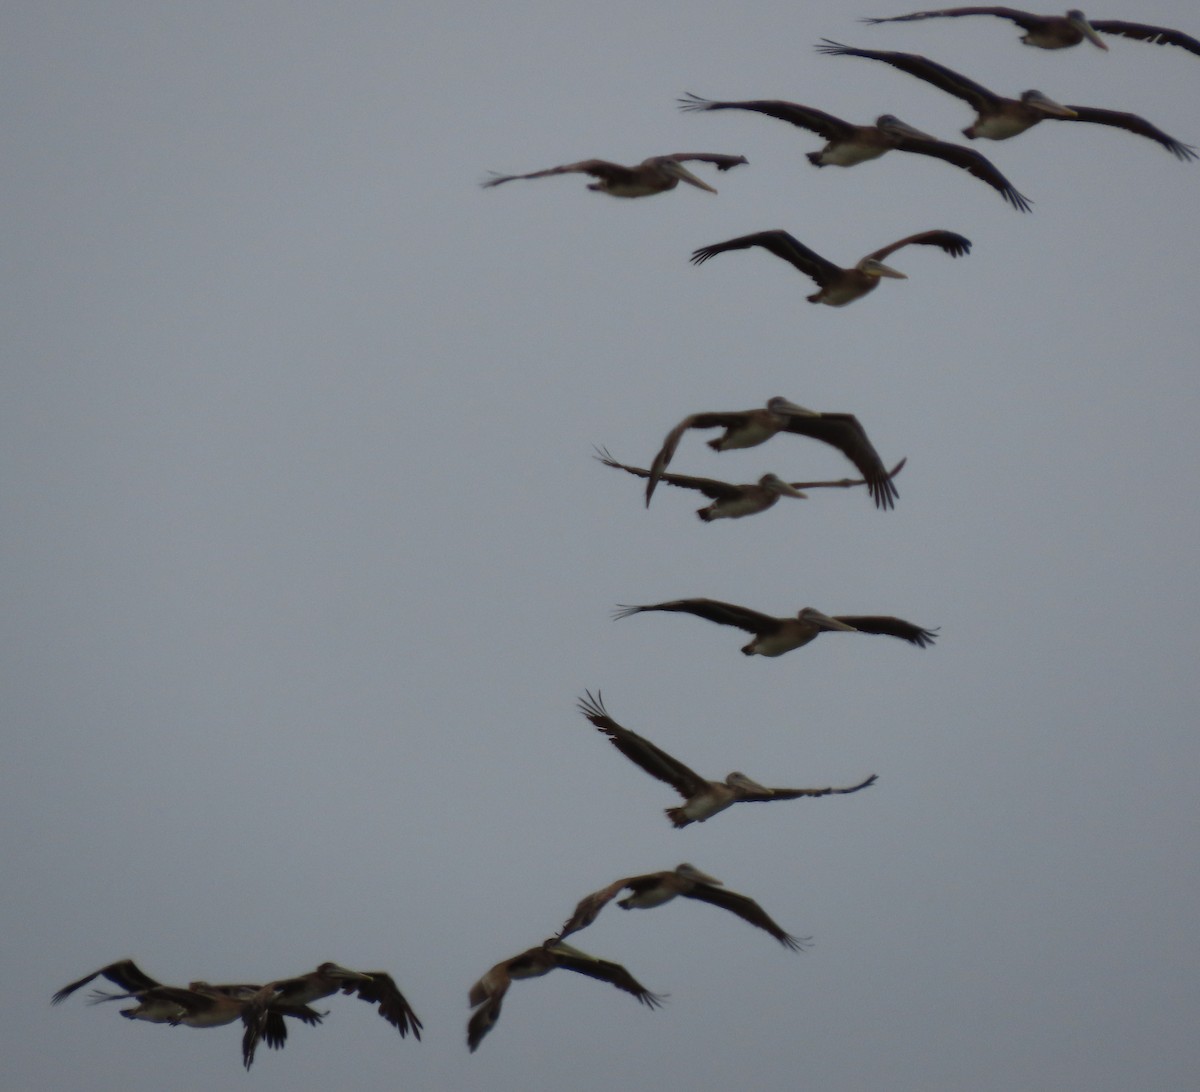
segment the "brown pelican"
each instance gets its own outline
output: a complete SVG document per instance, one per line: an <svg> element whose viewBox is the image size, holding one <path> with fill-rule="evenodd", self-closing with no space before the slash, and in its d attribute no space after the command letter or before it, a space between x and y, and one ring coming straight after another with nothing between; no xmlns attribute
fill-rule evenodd
<svg viewBox="0 0 1200 1092"><path fill-rule="evenodd" d="M559 934L561 939L591 924L606 905L621 891L628 888L632 893L617 904L624 909L651 908L662 905L678 896L699 900L729 911L768 933L789 949L801 952L810 938L797 938L787 933L767 915L758 903L749 897L726 890L720 881L702 872L689 863L681 863L676 869L620 879L581 900Z"/></svg>
<svg viewBox="0 0 1200 1092"><path fill-rule="evenodd" d="M331 962L324 962L310 973L292 978L274 981L259 988L246 1004L243 1019L246 1029L243 1039L243 1063L248 1070L252 1064L257 1044L271 1010L287 1011L339 992L356 995L362 1000L378 1005L378 1013L404 1037L411 1031L418 1041L422 1024L390 975L383 971L360 972L347 969Z"/></svg>
<svg viewBox="0 0 1200 1092"><path fill-rule="evenodd" d="M1162 45L1175 45L1200 56L1200 41L1179 31L1166 28L1117 20L1088 20L1081 10L1071 9L1063 16L1039 15L1005 7L963 7L925 11L894 17L862 19L867 24L921 20L930 18L986 15L1011 20L1024 30L1021 40L1026 45L1049 50L1075 46L1085 39L1106 52L1109 48L1097 32L1123 36Z"/></svg>
<svg viewBox="0 0 1200 1092"><path fill-rule="evenodd" d="M597 182L589 184L588 188L619 197L642 197L672 190L682 181L715 194L717 190L687 170L682 164L686 161L701 161L714 164L721 172L749 161L743 156L703 153L675 153L652 157L635 166L625 166L598 159L585 160L527 174L496 176L481 184L486 188L517 179L530 179L568 173L584 173L597 178Z"/></svg>
<svg viewBox="0 0 1200 1092"><path fill-rule="evenodd" d="M806 247L785 231L771 229L700 248L693 252L691 261L698 265L725 251L761 246L793 265L819 285L819 291L806 297L809 302L843 306L872 291L883 277L907 279L906 275L884 264L882 259L904 246L915 244L938 246L953 258L968 253L971 245L970 240L958 234L943 230L931 230L906 237L870 253L849 269L841 268Z"/></svg>
<svg viewBox="0 0 1200 1092"><path fill-rule="evenodd" d="M584 716L609 739L620 752L652 776L672 786L685 800L684 806L663 809L676 828L682 828L693 822L702 822L739 802L761 802L854 793L873 784L877 779L876 774L851 787L801 788L766 788L739 771L731 772L724 781L711 781L703 778L677 759L663 751L648 740L615 722L608 714L598 693L594 698L589 691L578 705Z"/></svg>
<svg viewBox="0 0 1200 1092"><path fill-rule="evenodd" d="M664 997L646 990L624 967L616 963L599 959L552 938L545 943L495 965L470 988L469 1005L475 1009L468 1023L468 1047L473 1053L498 1019L503 999L513 980L540 977L557 968L575 971L592 978L607 982L632 995L649 1008L661 1007Z"/></svg>
<svg viewBox="0 0 1200 1092"><path fill-rule="evenodd" d="M827 481L787 482L772 473L765 474L755 483L734 484L713 479L661 472L657 479L673 486L696 490L713 499L713 503L697 510L697 514L702 521L708 522L723 518L738 518L759 513L773 507L782 495L806 499L803 489L826 488L848 488L866 484L865 479L843 479ZM621 469L635 476L649 478L652 471L618 462L604 449L598 449L595 457L606 466ZM901 470L906 460L901 460L888 475L889 479Z"/></svg>
<svg viewBox="0 0 1200 1092"><path fill-rule="evenodd" d="M734 626L756 636L740 650L746 655L778 656L807 644L824 631L838 631L890 635L922 647L932 644L937 633L892 616L829 616L811 607L802 608L795 617L776 618L736 605L705 598L693 598L648 605L619 606L613 617L619 619L641 612L660 611L689 613L719 624Z"/></svg>
<svg viewBox="0 0 1200 1092"><path fill-rule="evenodd" d="M988 159L970 148L945 142L912 127L890 114L880 116L874 125L855 125L834 116L807 106L779 100L757 100L730 102L707 100L690 94L679 102L684 111L703 111L737 109L762 113L816 133L828 141L821 151L807 153L808 160L817 167L829 165L848 167L879 157L893 149L937 158L963 169L996 189L1018 211L1030 212L1030 204Z"/></svg>
<svg viewBox="0 0 1200 1092"><path fill-rule="evenodd" d="M904 461L889 473L856 417L847 413L820 413L795 404L779 395L768 400L765 408L738 411L697 413L685 418L669 432L651 465L646 491L647 506L683 435L690 429L725 428L723 436L708 441L708 445L717 452L758 446L780 432L794 433L816 439L835 447L848 457L860 472L877 507L892 508L898 494L891 480Z"/></svg>
<svg viewBox="0 0 1200 1092"><path fill-rule="evenodd" d="M816 46L819 53L835 56L854 56L881 61L921 79L966 102L977 112L976 120L962 132L968 137L1003 140L1017 135L1046 119L1088 122L1119 128L1156 141L1181 160L1197 159L1197 154L1191 147L1176 140L1141 117L1134 114L1090 107L1060 104L1039 91L1032 89L1023 91L1019 99L1004 98L966 77L920 55L899 52L862 50L823 39L824 44Z"/></svg>

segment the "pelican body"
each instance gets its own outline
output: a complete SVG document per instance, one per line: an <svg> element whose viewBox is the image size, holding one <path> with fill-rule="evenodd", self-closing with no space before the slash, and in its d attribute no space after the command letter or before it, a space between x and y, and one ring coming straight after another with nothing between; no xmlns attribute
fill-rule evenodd
<svg viewBox="0 0 1200 1092"><path fill-rule="evenodd" d="M960 168L996 189L1006 201L1019 211L1030 212L1030 204L989 160L971 148L944 142L907 124L890 113L880 116L874 125L856 125L810 107L779 100L754 100L735 102L711 101L689 94L681 103L681 109L689 111L705 111L733 109L755 112L779 119L822 136L827 142L821 150L807 153L808 160L817 167L830 166L850 167L879 157L892 150L905 151L938 159Z"/></svg>
<svg viewBox="0 0 1200 1092"><path fill-rule="evenodd" d="M688 170L682 163L689 161L700 161L714 164L720 172L748 162L745 157L711 153L675 153L651 157L634 166L626 166L599 159L591 159L526 174L496 176L482 183L483 187L492 187L512 180L531 179L566 173L585 173L598 180L588 185L589 189L616 197L633 198L652 195L673 190L681 181L714 194L718 191Z"/></svg>
<svg viewBox="0 0 1200 1092"><path fill-rule="evenodd" d="M791 264L818 284L819 291L806 297L809 302L838 307L848 304L874 290L882 278L907 279L907 275L883 263L882 259L904 246L916 244L937 246L953 258L970 252L971 241L958 234L943 230L933 230L911 235L879 249L864 257L851 269L840 268L802 244L787 232L772 229L696 249L690 259L698 266L721 252L760 246Z"/></svg>
<svg viewBox="0 0 1200 1092"><path fill-rule="evenodd" d="M736 605L705 598L693 598L648 605L619 606L613 617L620 619L640 612L655 611L689 613L720 624L733 626L754 634L754 638L740 650L745 654L777 657L809 643L823 632L856 632L894 636L922 648L934 643L936 631L924 629L902 619L890 616L829 616L811 607L803 607L795 617L776 618Z"/></svg>
<svg viewBox="0 0 1200 1092"><path fill-rule="evenodd" d="M1024 30L1020 40L1025 45L1047 50L1069 48L1086 41L1104 51L1109 49L1099 34L1111 34L1161 45L1175 45L1200 56L1200 40L1173 29L1119 20L1088 20L1080 9L1071 9L1061 16L1036 14L1005 7L962 7L917 12L901 16L863 19L868 24L922 20L932 18L984 15L1007 19Z"/></svg>
<svg viewBox="0 0 1200 1092"><path fill-rule="evenodd" d="M469 995L470 1006L475 1009L468 1023L468 1049L473 1052L498 1020L503 999L512 981L543 976L558 968L573 971L598 980L605 981L632 995L641 1003L651 1009L661 1007L664 997L646 990L622 965L594 957L552 938L540 946L528 950L493 966L472 986Z"/></svg>
<svg viewBox="0 0 1200 1092"><path fill-rule="evenodd" d="M1091 107L1061 104L1036 89L1026 90L1016 99L1002 97L959 73L917 54L859 49L826 40L816 50L830 56L853 56L880 61L925 81L968 103L976 111L976 120L962 131L969 139L1005 140L1020 134L1045 120L1061 120L1094 123L1122 129L1157 142L1182 161L1198 158L1195 150L1165 133L1140 116L1124 112Z"/></svg>
<svg viewBox="0 0 1200 1092"><path fill-rule="evenodd" d="M681 762L638 734L622 726L609 716L598 693L594 698L589 691L578 705L582 714L613 743L621 753L652 776L672 786L685 800L685 805L663 809L676 828L682 828L694 822L703 822L739 802L761 802L854 793L873 784L877 779L875 774L855 786L836 788L766 788L739 771L731 772L724 781L714 781L703 778Z"/></svg>
<svg viewBox="0 0 1200 1092"><path fill-rule="evenodd" d="M622 909L655 908L680 896L708 903L731 912L768 933L790 950L800 951L807 945L807 938L798 938L786 933L752 898L726 890L720 881L704 873L689 863L683 863L672 870L623 878L583 898L558 935L561 939L591 924L603 908L621 891L628 889L630 894L617 902Z"/></svg>

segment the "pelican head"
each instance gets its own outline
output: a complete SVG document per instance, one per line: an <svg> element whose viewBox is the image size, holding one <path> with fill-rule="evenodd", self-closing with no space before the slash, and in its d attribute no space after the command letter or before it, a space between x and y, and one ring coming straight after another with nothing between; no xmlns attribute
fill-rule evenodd
<svg viewBox="0 0 1200 1092"><path fill-rule="evenodd" d="M774 413L786 415L816 416L815 412L792 402L781 396L774 396L767 403L767 409Z"/></svg>
<svg viewBox="0 0 1200 1092"><path fill-rule="evenodd" d="M877 259L868 257L863 259L857 264L857 270L875 279L884 277L898 279L907 279L907 275L885 264Z"/></svg>
<svg viewBox="0 0 1200 1092"><path fill-rule="evenodd" d="M1108 47L1101 37L1089 23L1081 9L1071 9L1066 14L1067 21L1086 39L1103 50L1108 51Z"/></svg>
<svg viewBox="0 0 1200 1092"><path fill-rule="evenodd" d="M321 975L337 981L354 982L372 982L372 976L343 967L332 962L324 962L317 969Z"/></svg>
<svg viewBox="0 0 1200 1092"><path fill-rule="evenodd" d="M855 627L851 626L825 614L815 608L805 607L798 612L798 618L802 621L813 624L822 630L856 632Z"/></svg>
<svg viewBox="0 0 1200 1092"><path fill-rule="evenodd" d="M781 479L775 473L766 473L759 480L759 485L774 493L803 499L807 495Z"/></svg>
<svg viewBox="0 0 1200 1092"><path fill-rule="evenodd" d="M1049 116L1070 119L1077 118L1077 112L1066 106L1055 101L1036 89L1031 89L1023 92L1020 97L1021 102Z"/></svg>
<svg viewBox="0 0 1200 1092"><path fill-rule="evenodd" d="M716 886L722 886L722 881L702 872L693 865L684 861L675 868L675 873L684 878L698 882Z"/></svg>
<svg viewBox="0 0 1200 1092"><path fill-rule="evenodd" d="M725 780L726 785L732 788L740 788L756 792L766 792L765 787L755 781L740 771L734 771L729 774Z"/></svg>
<svg viewBox="0 0 1200 1092"><path fill-rule="evenodd" d="M666 174L677 181L683 181L714 194L719 193L716 189L696 176L680 163L672 158L662 161L662 167Z"/></svg>
<svg viewBox="0 0 1200 1092"><path fill-rule="evenodd" d="M876 127L882 132L889 136L906 139L937 140L933 136L907 124L894 115L886 114L876 118Z"/></svg>

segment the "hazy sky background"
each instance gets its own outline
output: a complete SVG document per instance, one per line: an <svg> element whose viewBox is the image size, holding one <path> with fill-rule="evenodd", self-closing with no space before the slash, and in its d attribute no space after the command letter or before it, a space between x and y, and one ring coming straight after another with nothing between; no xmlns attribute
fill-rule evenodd
<svg viewBox="0 0 1200 1092"><path fill-rule="evenodd" d="M850 170L809 166L820 138L752 113L680 114L676 97L787 98L860 122L887 111L948 140L972 120L967 105L882 64L815 54L819 38L927 54L1009 96L1033 86L1062 101L1138 112L1185 143L1200 144L1200 57L1123 39L1052 53L1021 47L1010 23L980 18L870 28L852 17L910 9L826 2L517 4L111 3L6 4L0 82L4 126L3 669L3 1085L15 1089L555 1089L777 1087L930 1091L1191 1089L1200 1070L1197 843L1200 381L1197 363L1200 169L1127 132L1049 121L1014 140L976 143L1036 206L1023 216L963 171L899 152ZM895 511L877 512L863 493L819 493L746 520L702 525L696 496L663 487L647 512L638 482L591 459L594 443L640 466L686 413L758 406L773 395L859 416L886 462L908 455ZM331 998L329 1018L240 1072L239 1029L171 1030L49 995L67 981L125 955L162 980L266 981L328 960L392 972L427 1027L423 1042L403 1041L361 1001ZM617 878L686 860L751 896L813 950L796 956L731 916L685 899L651 912L606 911L577 941L671 998L661 1012L567 971L512 987L499 1024L474 1056L466 1051L467 988L486 968L552 934L581 896ZM773 784L879 783L856 796L741 809L676 832L661 814L677 798L620 756L574 709L580 693L599 688L613 716L713 778L737 768ZM681 615L610 619L612 606L696 595L769 612L887 613L941 630L936 647L836 634L775 661L740 656L743 633ZM946 227L974 240L968 258L913 247L891 260L909 275L843 310L808 305L811 282L762 250L688 265L694 247L781 227L841 265L912 231ZM680 149L747 155L749 167L698 173L719 187L620 202L569 176L479 189L487 171L524 172L595 156L626 162ZM738 481L851 473L834 450L798 437L716 457L695 432L680 445L675 470ZM1200 31L1195 4L1166 2L1097 13Z"/></svg>

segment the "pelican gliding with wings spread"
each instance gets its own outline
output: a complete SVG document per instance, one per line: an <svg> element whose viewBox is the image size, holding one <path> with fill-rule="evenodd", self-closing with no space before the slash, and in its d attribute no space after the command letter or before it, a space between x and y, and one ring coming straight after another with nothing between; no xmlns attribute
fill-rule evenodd
<svg viewBox="0 0 1200 1092"><path fill-rule="evenodd" d="M748 162L745 157L711 153L676 153L651 157L634 166L626 166L599 159L591 159L526 174L495 176L482 183L485 188L520 179L531 179L569 173L585 173L599 180L588 185L589 189L620 197L632 198L652 195L672 190L682 181L714 194L718 191L683 167L683 162L700 161L714 164L720 172Z"/></svg>

